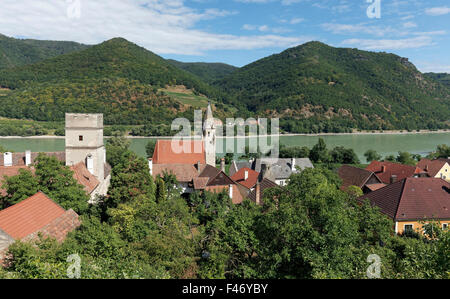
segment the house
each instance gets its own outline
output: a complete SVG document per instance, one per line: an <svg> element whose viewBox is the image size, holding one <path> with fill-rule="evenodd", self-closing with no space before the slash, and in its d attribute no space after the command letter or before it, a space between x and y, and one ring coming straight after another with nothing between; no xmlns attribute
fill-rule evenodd
<svg viewBox="0 0 450 299"><path fill-rule="evenodd" d="M432 220L437 221L441 224L443 228L447 228L450 221L450 183L438 178L406 178L380 189L362 196L357 200L362 201L368 199L372 205L378 206L384 214L394 221L395 225L395 232L399 234L409 231L418 231L422 230L422 224L419 222L424 222Z"/></svg>
<svg viewBox="0 0 450 299"><path fill-rule="evenodd" d="M343 182L341 188L342 190L346 190L350 186L356 186L360 188L365 194L379 189L385 186L375 173L364 169L347 165L342 165L338 170L338 174L342 181Z"/></svg>
<svg viewBox="0 0 450 299"><path fill-rule="evenodd" d="M266 178L265 178L260 181L261 182L258 181L254 189L249 193L248 198L249 199L259 205L262 205L262 201L263 193L266 189L273 188L281 188L276 183Z"/></svg>
<svg viewBox="0 0 450 299"><path fill-rule="evenodd" d="M444 159L432 160L426 159L422 159L417 165L417 167L424 171L421 173L424 174L429 177L436 178L440 178L450 182L450 164Z"/></svg>
<svg viewBox="0 0 450 299"><path fill-rule="evenodd" d="M246 161L237 161L233 160L230 166L229 171L229 175L232 176L237 173L237 172L243 168L246 168L253 169L254 165L254 160Z"/></svg>
<svg viewBox="0 0 450 299"><path fill-rule="evenodd" d="M194 179L198 177L205 169L207 165L213 168L216 166L216 122L213 117L211 105L209 103L206 113L206 119L203 128L203 135L201 140L197 140L189 138L184 139L158 140L152 157L148 162L150 173L154 178L162 176L166 173L175 175L183 193L191 193L195 190L193 185Z"/></svg>
<svg viewBox="0 0 450 299"><path fill-rule="evenodd" d="M74 176L77 180L85 189L91 198L90 202L94 203L98 195L106 195L110 184L111 174L111 167L106 161L106 152L103 139L103 114L76 114L66 113L65 151L44 153L47 155L54 157L68 166L74 171ZM32 165L39 153L35 152L27 151L24 153L6 153L0 154L0 167L27 167ZM14 172L12 168L9 170L3 170L3 173L9 172L10 173ZM14 173L18 174L18 170Z"/></svg>
<svg viewBox="0 0 450 299"><path fill-rule="evenodd" d="M81 223L77 214L72 210L65 210L43 193L40 192L4 210L0 211L0 255L6 251L9 246L17 240L26 241L35 241L40 236L53 238L60 242L64 240L69 232L77 228Z"/></svg>
<svg viewBox="0 0 450 299"><path fill-rule="evenodd" d="M253 170L260 173L262 178L266 178L274 182L280 186L285 186L289 178L292 174L300 172L308 168L315 168L311 162L308 158L294 158L290 159L266 158L265 158L255 160Z"/></svg>
<svg viewBox="0 0 450 299"><path fill-rule="evenodd" d="M149 159L149 167L151 167L151 173L155 180L158 176L163 177L165 173L171 174L176 177L179 185L178 186L183 194L186 193L190 193L194 192L193 183L194 178L197 178L203 170L207 164L196 163L198 164L155 164L151 166L151 159Z"/></svg>
<svg viewBox="0 0 450 299"><path fill-rule="evenodd" d="M256 185L258 181L259 175L259 173L249 168L242 168L232 176L231 177L232 180L247 188L248 189L252 190Z"/></svg>
<svg viewBox="0 0 450 299"><path fill-rule="evenodd" d="M203 169L201 173L197 177L193 179L193 189L199 191L206 191L216 193L220 193L224 191L228 192L229 196L234 204L241 204L246 194L245 195L245 190L242 186L231 179L226 173L219 169L210 165L206 165Z"/></svg>
<svg viewBox="0 0 450 299"><path fill-rule="evenodd" d="M411 177L419 176L422 170L415 166L404 165L402 164L384 161L384 162L374 161L365 169L372 172L376 174L381 181L385 184L389 184Z"/></svg>

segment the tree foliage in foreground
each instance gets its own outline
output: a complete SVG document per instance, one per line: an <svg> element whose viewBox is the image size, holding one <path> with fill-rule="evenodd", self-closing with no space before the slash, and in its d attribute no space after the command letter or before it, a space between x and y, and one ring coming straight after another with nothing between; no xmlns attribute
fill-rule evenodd
<svg viewBox="0 0 450 299"><path fill-rule="evenodd" d="M241 205L233 205L227 194L195 193L187 198L180 196L176 188L168 188L167 183L173 183L171 179L158 178L156 184L148 173L147 164L126 149L118 158L112 173L112 184L108 199L82 216L82 225L61 244L51 240L42 240L34 246L26 243L17 242L9 248L10 257L5 268L0 270L0 278L66 278L66 268L72 264L66 260L70 254L78 254L81 258L81 278L325 278L366 278L366 270L370 265L366 258L372 253L381 257L381 278L449 278L450 262L448 252L450 245L450 233L434 226L428 239L418 234L412 237L394 235L393 223L368 203L357 204L355 200L356 194L348 194L338 189L339 182L334 173L326 169L308 169L299 174L294 174L285 188L267 189L263 195L264 206L258 206L246 199Z"/></svg>

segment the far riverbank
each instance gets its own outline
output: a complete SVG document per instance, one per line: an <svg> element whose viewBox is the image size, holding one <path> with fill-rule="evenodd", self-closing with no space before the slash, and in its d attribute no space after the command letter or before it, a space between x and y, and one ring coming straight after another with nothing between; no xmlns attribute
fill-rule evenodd
<svg viewBox="0 0 450 299"><path fill-rule="evenodd" d="M394 130L390 131L366 131L347 133L312 133L308 134L294 133L280 134L277 136L282 137L309 136L311 137L328 136L349 136L356 135L354 136L363 135L397 135L420 134L433 134L450 133L450 130L443 130L431 131L427 130L417 131L411 131L411 132L399 130ZM21 138L28 139L64 139L64 136L44 135L42 136L28 136L24 137L20 136L0 136L0 139L17 139ZM127 138L132 139L154 139L163 138L167 139L175 136L127 136ZM238 136L222 137L218 136L218 138L237 138L255 137L252 135L247 136ZM260 137L272 137L278 135L257 135ZM105 136L106 139L111 137Z"/></svg>

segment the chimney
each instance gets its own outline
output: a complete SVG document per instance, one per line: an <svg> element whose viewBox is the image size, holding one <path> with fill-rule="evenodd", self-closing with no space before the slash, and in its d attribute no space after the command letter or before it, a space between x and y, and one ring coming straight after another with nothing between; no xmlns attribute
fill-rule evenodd
<svg viewBox="0 0 450 299"><path fill-rule="evenodd" d="M296 165L296 159L294 158L292 158L291 165L291 170L293 173L296 169L295 167Z"/></svg>
<svg viewBox="0 0 450 299"><path fill-rule="evenodd" d="M391 185L392 184L397 182L397 175L392 175L390 181Z"/></svg>
<svg viewBox="0 0 450 299"><path fill-rule="evenodd" d="M148 163L150 175L153 175L153 160L154 159L150 158L148 159Z"/></svg>
<svg viewBox="0 0 450 299"><path fill-rule="evenodd" d="M27 166L31 165L31 151L29 150L27 150L25 154L25 165Z"/></svg>
<svg viewBox="0 0 450 299"><path fill-rule="evenodd" d="M220 167L222 168L220 168L222 172L225 172L225 159L223 158L222 157Z"/></svg>
<svg viewBox="0 0 450 299"><path fill-rule="evenodd" d="M429 167L428 164L426 165L424 170L427 172L429 171Z"/></svg>
<svg viewBox="0 0 450 299"><path fill-rule="evenodd" d="M12 153L11 152L8 152L4 153L4 166L8 167L13 166L12 155Z"/></svg>
<svg viewBox="0 0 450 299"><path fill-rule="evenodd" d="M244 176L244 181L248 180L249 173L246 169Z"/></svg>
<svg viewBox="0 0 450 299"><path fill-rule="evenodd" d="M201 168L200 170L201 166L201 162L199 160L196 165L196 167L199 175L201 172Z"/></svg>
<svg viewBox="0 0 450 299"><path fill-rule="evenodd" d="M261 164L261 175L260 173L261 177L261 180L265 178L267 170L267 165L265 164Z"/></svg>
<svg viewBox="0 0 450 299"><path fill-rule="evenodd" d="M257 182L255 190L255 200L257 205L260 205L261 201L260 196L261 191L260 182Z"/></svg>
<svg viewBox="0 0 450 299"><path fill-rule="evenodd" d="M229 195L230 199L233 199L233 185L229 185Z"/></svg>
<svg viewBox="0 0 450 299"><path fill-rule="evenodd" d="M386 166L383 165L382 168L382 173L385 173L386 171Z"/></svg>
<svg viewBox="0 0 450 299"><path fill-rule="evenodd" d="M86 166L87 168L91 174L94 174L94 165L93 156L90 154L89 154L86 159Z"/></svg>

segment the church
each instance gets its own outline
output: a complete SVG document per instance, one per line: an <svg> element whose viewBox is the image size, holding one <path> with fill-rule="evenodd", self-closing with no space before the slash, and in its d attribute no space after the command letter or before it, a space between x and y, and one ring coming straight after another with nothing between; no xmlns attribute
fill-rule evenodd
<svg viewBox="0 0 450 299"><path fill-rule="evenodd" d="M203 125L203 133L201 139L178 140L158 140L155 146L153 157L148 160L150 173L155 178L159 176L163 176L167 173L175 175L182 193L190 193L198 191L220 192L227 191L234 204L240 203L243 199L239 185L230 178L225 172L225 167L223 161L221 169L216 168L216 132L217 124L214 119L211 104L209 104L206 111L206 118Z"/></svg>

